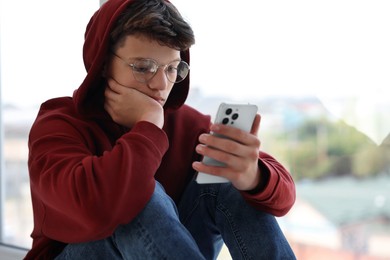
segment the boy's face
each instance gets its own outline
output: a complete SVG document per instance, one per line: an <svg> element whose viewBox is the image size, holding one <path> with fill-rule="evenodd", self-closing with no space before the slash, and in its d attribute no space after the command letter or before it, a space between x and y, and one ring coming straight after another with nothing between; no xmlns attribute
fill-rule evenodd
<svg viewBox="0 0 390 260"><path fill-rule="evenodd" d="M106 72L106 76L113 78L115 81L124 86L135 89L155 99L163 106L168 98L174 84L168 80L169 72L170 71L168 67L163 65L171 64L175 64L176 61L180 61L180 51L159 44L158 42L152 41L144 37L132 35L126 37L124 44L119 47L114 53L109 60ZM141 72L144 67L143 63L139 61L144 59L150 59L155 61L159 66L157 72L149 79L143 82L142 81L143 74L137 72ZM141 66L134 68L134 64L141 64Z"/></svg>

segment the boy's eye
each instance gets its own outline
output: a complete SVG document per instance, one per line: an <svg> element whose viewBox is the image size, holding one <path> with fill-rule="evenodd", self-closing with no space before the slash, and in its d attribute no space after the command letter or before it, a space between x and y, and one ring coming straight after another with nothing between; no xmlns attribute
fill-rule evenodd
<svg viewBox="0 0 390 260"><path fill-rule="evenodd" d="M138 73L146 73L150 72L150 68L149 67L133 66L134 71Z"/></svg>
<svg viewBox="0 0 390 260"><path fill-rule="evenodd" d="M176 64L172 64L168 65L168 66L166 70L168 73L176 73L177 72L177 68Z"/></svg>
<svg viewBox="0 0 390 260"><path fill-rule="evenodd" d="M133 70L138 73L153 73L157 70L157 66L153 61L149 60L140 60L135 62L134 61L132 68L133 66Z"/></svg>

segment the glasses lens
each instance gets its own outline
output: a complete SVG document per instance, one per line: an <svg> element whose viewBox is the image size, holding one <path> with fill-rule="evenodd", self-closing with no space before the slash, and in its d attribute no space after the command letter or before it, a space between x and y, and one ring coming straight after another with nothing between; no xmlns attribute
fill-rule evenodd
<svg viewBox="0 0 390 260"><path fill-rule="evenodd" d="M138 81L142 82L146 82L152 78L156 72L158 68L158 64L153 60L149 59L142 59L134 62L132 68L134 76Z"/></svg>
<svg viewBox="0 0 390 260"><path fill-rule="evenodd" d="M157 62L151 59L141 59L136 61L132 64L132 68L133 74L136 80L140 82L145 83L152 79L155 74L159 68ZM187 76L189 72L189 66L186 62L182 61L175 61L165 66L165 73L168 80L173 83L177 83L183 81Z"/></svg>
<svg viewBox="0 0 390 260"><path fill-rule="evenodd" d="M182 61L178 61L170 64L169 64L167 69L166 72L168 80L173 83L177 83L183 81L187 76L189 72L189 66L186 62Z"/></svg>

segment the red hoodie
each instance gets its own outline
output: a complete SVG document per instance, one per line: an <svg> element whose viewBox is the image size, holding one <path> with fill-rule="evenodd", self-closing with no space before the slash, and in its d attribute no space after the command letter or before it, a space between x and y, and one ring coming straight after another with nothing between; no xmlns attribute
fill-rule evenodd
<svg viewBox="0 0 390 260"><path fill-rule="evenodd" d="M209 130L210 118L184 104L189 90L189 76L174 87L165 105L165 122L163 130L148 122L139 122L130 130L116 124L103 109L105 80L101 77L104 59L108 51L108 35L119 14L133 1L130 0L109 0L92 17L87 27L83 52L87 76L79 88L74 92L73 97L63 97L49 100L42 104L29 136L29 157L28 161L34 217L33 242L32 248L25 259L53 259L68 244L102 239L110 236L119 225L128 223L141 211L152 195L156 179L160 182L174 201L178 202L184 189L195 173L191 166L193 161L201 159L195 151L198 135ZM246 200L254 207L278 216L285 215L295 202L295 188L292 178L283 166L266 153L259 152L259 165L269 178L265 189L256 194L242 193ZM181 52L182 59L189 63L189 51Z"/></svg>

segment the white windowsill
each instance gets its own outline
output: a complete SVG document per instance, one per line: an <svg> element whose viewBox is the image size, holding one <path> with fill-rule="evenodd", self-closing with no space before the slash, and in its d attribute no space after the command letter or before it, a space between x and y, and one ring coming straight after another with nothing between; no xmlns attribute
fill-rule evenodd
<svg viewBox="0 0 390 260"><path fill-rule="evenodd" d="M0 258L3 260L19 260L23 259L27 252L27 250L10 247L4 245L0 245Z"/></svg>

